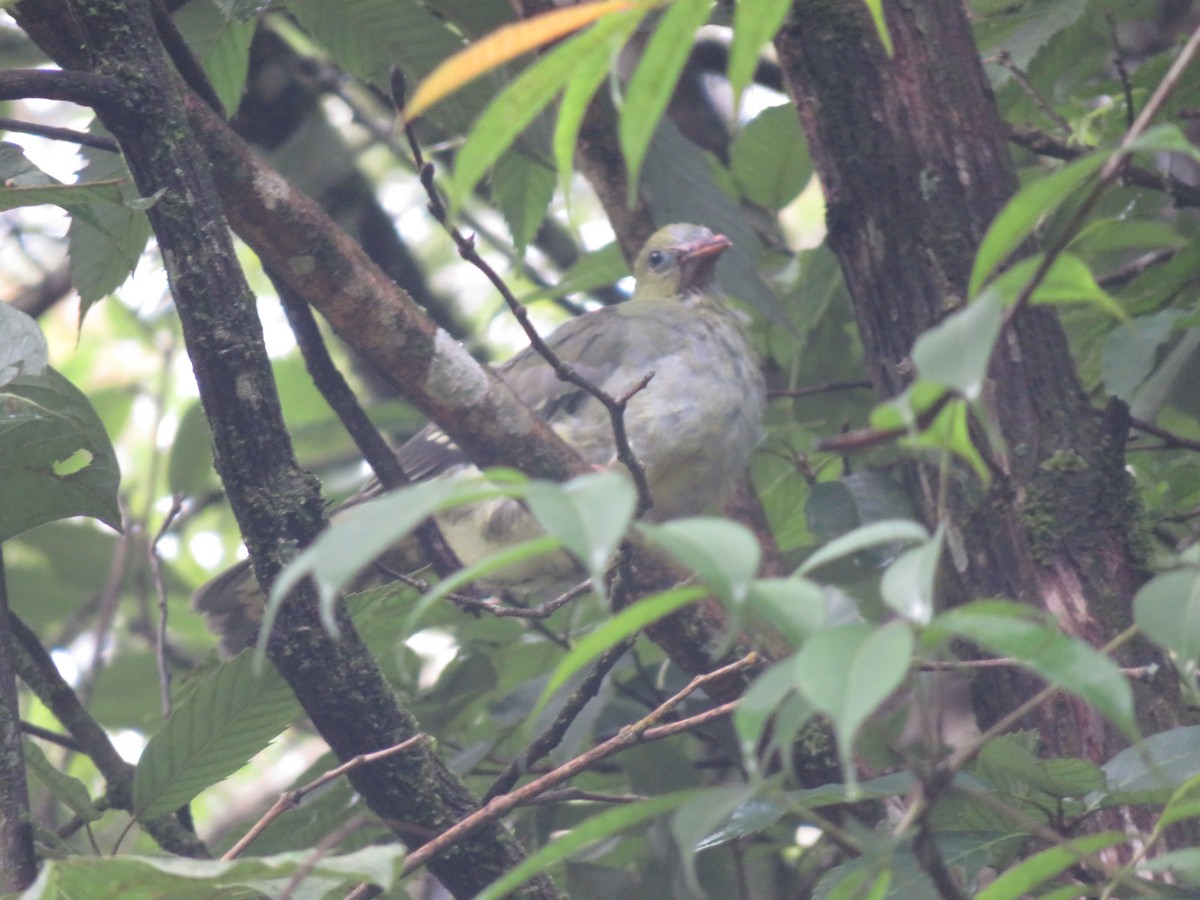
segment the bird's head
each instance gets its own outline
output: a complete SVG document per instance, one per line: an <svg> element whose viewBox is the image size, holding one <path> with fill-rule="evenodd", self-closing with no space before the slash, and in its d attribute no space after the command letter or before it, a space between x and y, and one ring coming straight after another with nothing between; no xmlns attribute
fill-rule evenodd
<svg viewBox="0 0 1200 900"><path fill-rule="evenodd" d="M634 266L636 284L633 300L682 296L705 292L712 284L715 265L722 252L733 245L729 239L702 226L687 224L675 224L664 227L651 236L639 254Z"/></svg>

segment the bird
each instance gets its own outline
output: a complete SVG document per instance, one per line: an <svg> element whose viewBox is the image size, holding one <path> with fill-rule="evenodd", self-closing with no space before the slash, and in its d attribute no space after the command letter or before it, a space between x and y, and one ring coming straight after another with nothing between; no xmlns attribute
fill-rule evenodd
<svg viewBox="0 0 1200 900"><path fill-rule="evenodd" d="M635 288L627 301L588 312L564 323L544 339L549 349L591 383L613 397L625 395L651 373L648 383L630 398L623 414L629 445L645 472L652 504L646 519L660 521L706 513L717 507L748 464L752 451L762 441L765 400L764 380L743 313L736 309L718 286L714 270L719 257L733 245L728 238L700 225L672 224L658 230L646 242L634 262ZM522 401L596 469L623 469L617 458L610 413L594 394L558 378L550 364L530 346L494 370ZM468 566L542 532L518 500L499 498L452 509L435 517L450 548ZM262 597L245 562L200 587L192 603L222 640L222 651L231 654L253 642ZM479 474L464 452L433 422L400 447L396 457L412 481ZM580 569L564 552L529 559L489 577L489 584L528 594L579 581Z"/></svg>

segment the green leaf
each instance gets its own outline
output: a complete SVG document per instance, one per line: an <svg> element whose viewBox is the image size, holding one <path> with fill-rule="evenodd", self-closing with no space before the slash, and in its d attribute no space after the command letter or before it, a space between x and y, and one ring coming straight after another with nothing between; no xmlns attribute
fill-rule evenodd
<svg viewBox="0 0 1200 900"><path fill-rule="evenodd" d="M1134 621L1151 640L1168 650L1177 664L1188 675L1194 674L1200 664L1200 572L1193 569L1181 569L1157 576L1139 590L1134 599Z"/></svg>
<svg viewBox="0 0 1200 900"><path fill-rule="evenodd" d="M707 21L713 0L674 0L656 25L637 67L629 81L619 123L619 142L626 162L628 193L627 202L630 208L636 204L643 159L656 128L666 109L695 41L695 33Z"/></svg>
<svg viewBox="0 0 1200 900"><path fill-rule="evenodd" d="M1029 608L1001 601L979 601L945 612L936 618L926 633L929 641L946 641L952 636L968 639L998 656L1011 657L1051 683L1083 698L1134 740L1139 736L1134 717L1132 695L1128 683L1114 662L1082 641L1064 634L1055 627L1033 620Z"/></svg>
<svg viewBox="0 0 1200 900"><path fill-rule="evenodd" d="M563 92L555 125L552 144L558 177L559 191L569 207L571 195L570 186L578 138L582 124L593 97L609 73L619 49L617 45L612 45L609 53L593 52L580 59Z"/></svg>
<svg viewBox="0 0 1200 900"><path fill-rule="evenodd" d="M745 125L730 147L731 172L743 196L751 202L774 212L779 210L795 199L813 174L807 146L795 108L789 102L765 110Z"/></svg>
<svg viewBox="0 0 1200 900"><path fill-rule="evenodd" d="M758 569L761 553L758 541L748 529L738 523L722 518L695 517L661 524L639 523L638 530L694 572L700 580L729 603L737 605L743 603L750 583Z"/></svg>
<svg viewBox="0 0 1200 900"><path fill-rule="evenodd" d="M120 474L115 452L103 425L85 395L53 369L47 367L38 374L13 377L0 389L0 541L47 522L78 515L95 517L120 532L121 514L116 500ZM13 321L8 314L0 318L0 337L6 336Z"/></svg>
<svg viewBox="0 0 1200 900"><path fill-rule="evenodd" d="M101 819L102 813L93 803L86 787L80 780L68 775L52 765L35 743L27 740L24 744L25 763L28 769L53 795L67 806L76 817L86 824Z"/></svg>
<svg viewBox="0 0 1200 900"><path fill-rule="evenodd" d="M1180 129L1176 124L1164 123L1149 127L1124 148L1129 151L1153 154L1160 153L1180 153L1195 161L1200 161L1200 150Z"/></svg>
<svg viewBox="0 0 1200 900"><path fill-rule="evenodd" d="M934 536L919 546L907 550L888 567L884 573L881 586L882 596L886 604L909 621L921 625L928 624L933 615L935 602L935 590L937 570L944 539L945 524L938 527Z"/></svg>
<svg viewBox="0 0 1200 900"><path fill-rule="evenodd" d="M617 244L613 242L597 250L583 254L562 276L557 284L536 290L519 298L525 304L542 298L568 296L575 293L586 292L610 285L629 275L629 268Z"/></svg>
<svg viewBox="0 0 1200 900"><path fill-rule="evenodd" d="M1086 263L1078 257L1064 252L1056 258L1042 280L1030 296L1030 302L1045 304L1091 303L1119 320L1125 320L1127 315L1115 299L1099 286ZM1012 304L1043 261L1044 255L1038 254L1016 264L996 279L980 299L995 290L1006 304Z"/></svg>
<svg viewBox="0 0 1200 900"><path fill-rule="evenodd" d="M885 544L923 542L929 540L929 532L919 523L907 520L886 520L861 526L831 541L813 554L797 570L796 575L806 575L818 568L836 560L856 554L865 549Z"/></svg>
<svg viewBox="0 0 1200 900"><path fill-rule="evenodd" d="M1084 181L1098 171L1108 157L1102 153L1093 153L1073 161L1047 177L1038 179L1023 187L1006 205L991 224L978 250L970 281L969 296L976 297L986 281L1031 233L1042 217L1052 212Z"/></svg>
<svg viewBox="0 0 1200 900"><path fill-rule="evenodd" d="M48 346L43 333L34 319L11 304L3 303L0 307L0 388L20 375L36 376L42 373L48 365Z"/></svg>
<svg viewBox="0 0 1200 900"><path fill-rule="evenodd" d="M888 57L892 57L894 53L893 43L885 19L883 7L883 0L863 0L869 10L878 35Z"/></svg>
<svg viewBox="0 0 1200 900"><path fill-rule="evenodd" d="M211 432L201 404L197 401L190 404L182 414L168 457L167 475L168 487L172 494L180 493L186 496L196 496L205 490L217 486L212 450Z"/></svg>
<svg viewBox="0 0 1200 900"><path fill-rule="evenodd" d="M733 95L735 108L740 108L742 95L753 79L763 47L772 39L782 24L791 6L791 0L742 0L734 6L733 36L729 52L728 78Z"/></svg>
<svg viewBox="0 0 1200 900"><path fill-rule="evenodd" d="M233 861L131 856L103 857L75 856L46 862L37 882L23 895L27 900L87 897L91 900L116 900L120 898L170 897L174 900L210 900L214 897L244 897L248 889L255 896L279 896L288 888L295 889L294 878L303 879L302 897L343 896L355 883L364 882L390 890L399 880L406 852L404 845L394 844L367 847L351 853L314 855L311 849L265 857L244 857Z"/></svg>
<svg viewBox="0 0 1200 900"><path fill-rule="evenodd" d="M55 205L83 218L91 218L94 209L122 202L120 179L98 179L86 180L73 184L63 184L35 167L25 156L23 149L14 144L0 141L0 212L22 207L48 204Z"/></svg>
<svg viewBox="0 0 1200 900"><path fill-rule="evenodd" d="M1003 310L999 294L989 289L963 308L955 312L919 336L913 347L912 360L921 377L955 391L971 402L977 400L982 390L992 352L1002 324Z"/></svg>
<svg viewBox="0 0 1200 900"><path fill-rule="evenodd" d="M613 808L573 826L546 846L534 853L480 893L474 900L495 900L510 895L512 891L530 878L549 869L552 865L566 859L585 847L673 809L696 795L696 791L689 789Z"/></svg>
<svg viewBox="0 0 1200 900"><path fill-rule="evenodd" d="M769 754L771 748L760 747L768 725L772 725L770 737L772 746L790 746L792 733L814 714L815 710L797 693L795 655L776 663L759 675L745 692L734 711L733 720L743 758L752 769L761 753ZM782 726L778 709L786 703L792 704L791 728Z"/></svg>
<svg viewBox="0 0 1200 900"><path fill-rule="evenodd" d="M225 15L212 3L192 2L186 4L173 15L175 23L207 75L228 117L232 117L236 112L245 86L249 65L249 48L258 22L246 16L237 17Z"/></svg>
<svg viewBox="0 0 1200 900"><path fill-rule="evenodd" d="M990 483L991 473L975 445L971 434L968 402L962 398L955 398L946 404L928 426L903 438L902 443L909 447L942 450L955 454L970 465L985 486Z"/></svg>
<svg viewBox="0 0 1200 900"><path fill-rule="evenodd" d="M551 169L519 150L511 149L498 159L492 171L492 196L510 229L516 251L520 257L535 236L545 217L555 186L555 173Z"/></svg>
<svg viewBox="0 0 1200 900"><path fill-rule="evenodd" d="M707 592L698 586L675 587L642 599L613 616L582 638L562 659L547 682L538 704L538 709L573 675L601 654L671 613L705 596Z"/></svg>
<svg viewBox="0 0 1200 900"><path fill-rule="evenodd" d="M906 624L893 622L878 628L858 623L837 626L818 632L807 641L796 656L796 685L811 705L831 719L838 735L838 748L848 792L853 797L857 796L858 785L853 759L853 741L858 730L868 717L903 681L911 665L915 638Z"/></svg>
<svg viewBox="0 0 1200 900"><path fill-rule="evenodd" d="M628 478L618 473L603 472L581 476L561 485L549 482L536 482L530 485L527 497L531 512L548 534L556 538L584 567L591 577L599 582L613 553L624 536L632 519L637 500L636 491Z"/></svg>
<svg viewBox="0 0 1200 900"><path fill-rule="evenodd" d="M1101 377L1108 392L1127 403L1131 402L1138 387L1142 385L1156 368L1160 350L1175 333L1177 324L1188 313L1181 309L1166 309L1153 314L1130 319L1117 325L1108 335L1103 348L1101 362Z"/></svg>
<svg viewBox="0 0 1200 900"><path fill-rule="evenodd" d="M1186 726L1151 735L1140 744L1123 750L1102 766L1107 779L1107 794L1089 797L1089 807L1131 804L1154 804L1165 803L1175 790L1200 771L1200 726Z"/></svg>
<svg viewBox="0 0 1200 900"><path fill-rule="evenodd" d="M753 823L771 815L770 805L762 802L752 805L758 788L744 784L707 788L680 806L671 817L671 834L680 853L684 881L693 897L701 897L705 893L700 884L695 868L695 855L708 846L714 829L741 813L738 823L729 822L727 829L753 828ZM756 817L755 813L766 813ZM722 842L719 837L714 843Z"/></svg>
<svg viewBox="0 0 1200 900"><path fill-rule="evenodd" d="M600 56L608 63L613 45L622 42L646 13L646 9L639 8L607 16L585 31L564 41L527 68L490 102L471 128L466 140L456 155L451 181L451 194L454 201L461 203L501 155L511 146L518 136L567 85L578 67L592 68L595 64L593 57Z"/></svg>
<svg viewBox="0 0 1200 900"><path fill-rule="evenodd" d="M81 297L81 322L92 304L102 299L122 285L134 270L149 239L151 229L145 212L127 205L139 197L120 155L85 147L80 152L86 163L79 176L80 181L119 179L124 182L119 195L126 203L108 203L92 207L88 216L71 216L68 251L72 281ZM105 133L97 124L91 130L96 133Z"/></svg>
<svg viewBox="0 0 1200 900"><path fill-rule="evenodd" d="M776 579L756 579L751 583L746 599L746 608L786 638L793 647L798 647L809 636L825 623L827 614L827 603L823 588L814 582L804 578L780 578Z"/></svg>
<svg viewBox="0 0 1200 900"><path fill-rule="evenodd" d="M1121 832L1111 831L1079 837L1038 853L1005 871L993 882L976 895L976 900L1016 900L1079 862L1081 853L1095 853L1123 842L1128 838Z"/></svg>
<svg viewBox="0 0 1200 900"><path fill-rule="evenodd" d="M167 814L190 802L199 793L239 769L303 712L286 682L271 665L255 674L254 654L246 651L221 666L192 691L176 708L162 729L150 739L137 765L133 786L134 805L140 820L151 820Z"/></svg>
<svg viewBox="0 0 1200 900"><path fill-rule="evenodd" d="M1154 827L1157 832L1183 820L1200 816L1200 775L1195 775L1177 789L1163 810Z"/></svg>

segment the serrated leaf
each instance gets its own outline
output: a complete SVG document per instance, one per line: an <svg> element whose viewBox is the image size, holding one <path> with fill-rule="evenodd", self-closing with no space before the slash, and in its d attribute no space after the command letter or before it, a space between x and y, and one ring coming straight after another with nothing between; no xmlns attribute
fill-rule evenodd
<svg viewBox="0 0 1200 900"><path fill-rule="evenodd" d="M1082 836L1040 852L1005 871L990 884L976 895L976 900L1015 900L1079 862L1080 853L1095 853L1123 842L1128 838L1121 832L1111 831Z"/></svg>
<svg viewBox="0 0 1200 900"><path fill-rule="evenodd" d="M496 161L492 171L492 196L509 227L518 256L523 255L526 248L533 239L545 218L555 185L555 172L518 149L511 149Z"/></svg>
<svg viewBox="0 0 1200 900"><path fill-rule="evenodd" d="M102 423L84 394L49 366L39 374L15 377L0 389L0 541L47 522L78 515L92 516L121 531L121 514L116 501L120 474L114 450ZM76 461L70 470L57 470L56 466L70 460Z"/></svg>
<svg viewBox="0 0 1200 900"><path fill-rule="evenodd" d="M1051 683L1083 698L1130 737L1136 740L1139 736L1134 716L1132 694L1127 681L1113 661L1082 641L1064 634L1055 627L1033 620L1027 607L1001 601L981 601L962 606L938 615L926 635L930 641L946 640L951 636L966 638L1000 657L1011 657Z"/></svg>
<svg viewBox="0 0 1200 900"><path fill-rule="evenodd" d="M258 5L258 0L237 9L221 10L214 3L196 2L187 3L173 15L174 21L206 73L228 117L235 115L244 89L249 66L249 48L258 22L249 18L258 11L244 7Z"/></svg>
<svg viewBox="0 0 1200 900"><path fill-rule="evenodd" d="M729 603L737 605L744 600L750 583L756 573L761 556L761 549L754 535L745 527L728 519L696 517L661 524L639 523L638 530L690 569L709 587Z"/></svg>
<svg viewBox="0 0 1200 900"><path fill-rule="evenodd" d="M167 814L190 802L199 793L239 769L303 713L288 684L271 665L256 674L253 654L245 651L219 668L191 692L176 708L161 730L150 739L137 765L133 785L134 804L139 818L147 821Z"/></svg>
<svg viewBox="0 0 1200 900"><path fill-rule="evenodd" d="M619 141L626 165L628 191L627 202L631 209L636 203L639 179L644 156L657 126L669 102L694 43L696 31L707 21L713 0L674 0L655 27L638 65L628 83L619 123Z"/></svg>
<svg viewBox="0 0 1200 900"><path fill-rule="evenodd" d="M151 231L146 213L122 203L108 203L91 208L88 217L73 216L68 234L71 278L81 298L80 321L84 318L90 306L120 287L134 270L149 239ZM116 178L125 181L120 193L122 200L136 200L139 196L119 155L85 147L81 151L85 165L79 176L80 181L95 181ZM97 126L93 126L93 131L103 131Z"/></svg>

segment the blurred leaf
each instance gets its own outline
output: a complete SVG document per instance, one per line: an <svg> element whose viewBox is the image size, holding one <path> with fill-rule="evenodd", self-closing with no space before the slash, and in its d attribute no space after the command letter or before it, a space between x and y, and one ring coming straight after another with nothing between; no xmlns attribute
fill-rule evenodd
<svg viewBox="0 0 1200 900"><path fill-rule="evenodd" d="M1163 810L1161 815L1155 825L1155 830L1160 831L1178 822L1200 816L1200 775L1195 775L1177 789Z"/></svg>
<svg viewBox="0 0 1200 900"><path fill-rule="evenodd" d="M526 248L533 239L545 218L555 185L555 172L517 149L511 149L496 161L492 174L493 198L509 227L518 256L523 255Z"/></svg>
<svg viewBox="0 0 1200 900"><path fill-rule="evenodd" d="M1121 323L1109 333L1104 346L1101 364L1101 376L1107 391L1127 403L1131 401L1135 391L1149 376L1155 368L1160 349L1173 336L1177 324L1187 313L1180 309L1166 309L1150 315L1134 318Z"/></svg>
<svg viewBox="0 0 1200 900"><path fill-rule="evenodd" d="M1049 304L1090 303L1117 319L1124 320L1128 317L1116 300L1099 286L1086 263L1078 257L1064 252L1057 257L1030 297L1030 302ZM1045 257L1039 253L1016 264L997 278L979 300L994 290L1002 297L1005 304L1013 304Z"/></svg>
<svg viewBox="0 0 1200 900"><path fill-rule="evenodd" d="M675 588L641 599L635 604L622 610L586 635L563 657L547 682L538 705L539 710L568 679L601 654L667 615L705 596L707 591L694 585Z"/></svg>
<svg viewBox="0 0 1200 900"><path fill-rule="evenodd" d="M870 523L859 527L831 541L813 554L797 570L796 575L806 575L818 568L836 560L856 554L865 549L886 544L921 542L929 540L929 534L922 524L908 520L884 520Z"/></svg>
<svg viewBox="0 0 1200 900"><path fill-rule="evenodd" d="M632 519L637 500L635 488L627 477L613 472L601 472L578 477L562 485L548 482L531 483L527 497L531 512L548 534L553 536L580 561L593 579L601 581L609 560L624 535Z"/></svg>
<svg viewBox="0 0 1200 900"><path fill-rule="evenodd" d="M613 808L589 818L557 837L549 844L531 855L478 895L474 900L495 900L510 895L512 891L530 878L549 869L552 865L566 859L583 848L671 810L694 796L696 791L677 792Z"/></svg>
<svg viewBox="0 0 1200 900"><path fill-rule="evenodd" d="M796 198L812 175L812 165L796 111L790 102L766 109L744 126L730 148L731 171L743 195L750 201L771 211L778 211ZM742 13L740 4L736 12Z"/></svg>
<svg viewBox="0 0 1200 900"><path fill-rule="evenodd" d="M818 632L807 641L796 656L796 684L809 703L831 719L838 735L838 746L849 796L856 799L858 787L853 760L853 742L858 730L868 717L903 681L911 665L914 642L913 634L905 624L893 622L878 628L863 624L851 624L832 627Z"/></svg>
<svg viewBox="0 0 1200 900"><path fill-rule="evenodd" d="M181 417L168 457L167 478L170 491L190 497L198 496L202 491L218 486L212 452L211 435L207 420L200 402L196 401L189 405Z"/></svg>
<svg viewBox="0 0 1200 900"><path fill-rule="evenodd" d="M1089 796L1089 807L1103 806L1163 803L1181 786L1200 771L1200 726L1185 726L1151 735L1138 745L1121 751L1102 766L1107 779L1107 794Z"/></svg>
<svg viewBox="0 0 1200 900"><path fill-rule="evenodd" d="M757 579L751 582L746 599L746 607L784 636L793 647L798 647L811 634L825 623L827 608L824 592L820 585L803 578L779 578L775 579Z"/></svg>
<svg viewBox="0 0 1200 900"><path fill-rule="evenodd" d="M626 10L636 5L635 0L598 0L594 2L548 11L518 22L502 26L441 63L414 90L402 114L403 120L412 121L443 98L482 75L532 50L537 49L589 25L610 14Z"/></svg>
<svg viewBox="0 0 1200 900"><path fill-rule="evenodd" d="M1182 569L1158 575L1140 589L1134 599L1134 621L1150 639L1170 652L1174 660L1187 675L1193 675L1200 666L1200 573L1193 569Z"/></svg>
<svg viewBox="0 0 1200 900"><path fill-rule="evenodd" d="M782 24L791 6L791 0L742 0L734 6L733 36L729 52L728 79L733 93L735 109L740 107L743 93L752 81L764 46L770 42Z"/></svg>
<svg viewBox="0 0 1200 900"><path fill-rule="evenodd" d="M557 284L538 289L519 298L526 304L542 298L566 296L576 293L587 292L610 285L631 274L617 243L612 242L597 250L585 253L564 273Z"/></svg>
<svg viewBox="0 0 1200 900"><path fill-rule="evenodd" d="M1064 634L1054 627L1031 619L1029 608L1018 604L999 601L978 601L945 612L936 617L927 632L927 639L932 642L944 642L952 637L966 638L1000 657L1011 657L1051 683L1083 698L1132 739L1139 738L1134 716L1132 695L1127 681L1113 661L1082 641Z"/></svg>
<svg viewBox="0 0 1200 900"><path fill-rule="evenodd" d="M84 394L48 366L39 374L14 377L0 389L0 541L47 522L78 515L91 516L119 531L122 526L117 497L120 475L115 452L101 422ZM7 333L11 319L6 316L0 324Z"/></svg>
<svg viewBox="0 0 1200 900"><path fill-rule="evenodd" d="M998 878L976 895L976 900L1016 900L1079 862L1080 853L1094 853L1127 841L1127 836L1120 832L1103 832L1098 834L1085 835L1052 847L1024 860L1001 874Z"/></svg>
<svg viewBox="0 0 1200 900"><path fill-rule="evenodd" d="M517 137L568 84L579 67L590 69L594 64L593 57L599 56L609 60L614 42L621 43L647 10L636 8L623 13L607 16L586 31L562 42L524 70L519 76L492 100L471 128L466 140L456 155L451 180L451 196L457 202L462 202L487 171L512 144ZM570 7L559 12L572 13L584 7ZM620 7L631 5L621 0Z"/></svg>
<svg viewBox="0 0 1200 900"><path fill-rule="evenodd" d="M150 739L138 763L133 780L133 799L139 820L151 820L170 813L191 801L196 795L240 768L302 714L298 701L273 666L264 667L260 675L254 672L254 655L247 651L222 665L179 704L161 730Z"/></svg>
<svg viewBox="0 0 1200 900"><path fill-rule="evenodd" d="M980 395L996 340L1001 328L1003 311L999 292L987 290L965 307L956 311L918 337L912 351L912 360L920 376L955 391L973 403Z"/></svg>
<svg viewBox="0 0 1200 900"><path fill-rule="evenodd" d="M894 50L892 41L885 18L883 8L883 0L863 0L869 10L878 35L886 53L889 58L893 57Z"/></svg>
<svg viewBox="0 0 1200 900"><path fill-rule="evenodd" d="M79 779L69 776L51 764L36 744L26 739L24 743L24 752L27 769L59 800L81 821L85 823L94 822L101 818L102 813L93 803L86 787Z"/></svg>
<svg viewBox="0 0 1200 900"><path fill-rule="evenodd" d="M907 620L919 625L928 624L933 615L935 604L935 588L938 565L944 541L944 523L929 540L918 546L907 550L884 571L881 588L884 602Z"/></svg>
<svg viewBox="0 0 1200 900"><path fill-rule="evenodd" d="M695 871L695 855L710 845L710 835L720 825L741 812L739 823L729 823L729 828L752 827L746 820L760 820L771 815L767 803L754 803L756 788L741 784L706 789L680 806L671 817L671 832L680 855L683 879L693 897L705 895ZM766 814L755 817L756 812Z"/></svg>
<svg viewBox="0 0 1200 900"><path fill-rule="evenodd" d="M1032 232L1041 218L1057 209L1078 186L1098 171L1108 157L1103 153L1092 153L1065 165L1051 175L1037 179L1025 186L1010 200L993 221L978 250L970 281L969 293L971 297L977 296L986 281Z"/></svg>
<svg viewBox="0 0 1200 900"><path fill-rule="evenodd" d="M637 529L694 572L704 584L717 593L728 603L742 604L750 583L758 569L761 553L757 539L745 526L727 519L697 517L660 524L640 523Z"/></svg>
<svg viewBox="0 0 1200 900"><path fill-rule="evenodd" d="M132 856L108 857L73 856L66 859L47 861L38 881L23 896L31 900L54 900L65 897L113 898L170 897L174 900L210 900L214 897L245 897L247 888L258 895L279 896L297 878L303 877L304 896L320 897L336 890L340 895L360 881L388 888L398 882L406 851L400 843L370 847L346 854L323 854L316 860L310 849L268 857L245 857L231 861Z"/></svg>
<svg viewBox="0 0 1200 900"><path fill-rule="evenodd" d="M48 347L44 336L36 321L30 316L6 302L0 305L0 388L15 378L24 375L35 376L41 374L48 366Z"/></svg>
<svg viewBox="0 0 1200 900"><path fill-rule="evenodd" d="M637 201L640 175L645 154L656 128L666 109L694 43L697 30L707 21L713 0L673 0L655 27L627 87L619 121L619 140L626 166L627 204L632 209Z"/></svg>

